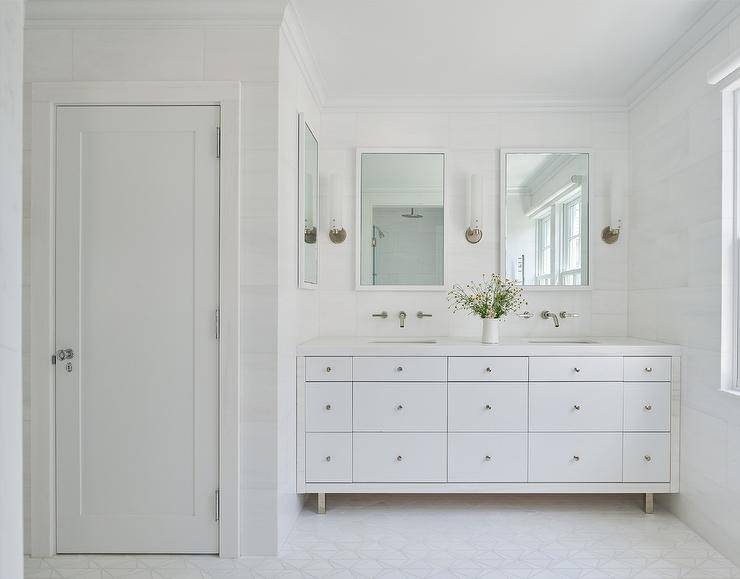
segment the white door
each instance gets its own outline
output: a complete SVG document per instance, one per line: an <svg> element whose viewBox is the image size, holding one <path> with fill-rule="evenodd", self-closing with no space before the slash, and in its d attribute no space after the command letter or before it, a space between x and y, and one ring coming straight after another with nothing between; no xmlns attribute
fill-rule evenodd
<svg viewBox="0 0 740 579"><path fill-rule="evenodd" d="M56 351L71 349L74 357L56 361L57 550L61 553L217 553L216 493L218 485L218 349L215 314L219 296L219 165L216 140L220 114L218 106L88 106L57 109L56 174Z"/></svg>

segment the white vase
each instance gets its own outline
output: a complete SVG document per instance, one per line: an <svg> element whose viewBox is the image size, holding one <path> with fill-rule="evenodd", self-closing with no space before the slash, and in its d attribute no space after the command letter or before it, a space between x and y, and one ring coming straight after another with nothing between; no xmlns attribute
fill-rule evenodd
<svg viewBox="0 0 740 579"><path fill-rule="evenodd" d="M494 344L499 343L500 336L499 335L499 319L489 318L482 318L483 325L482 328L482 343L489 344Z"/></svg>

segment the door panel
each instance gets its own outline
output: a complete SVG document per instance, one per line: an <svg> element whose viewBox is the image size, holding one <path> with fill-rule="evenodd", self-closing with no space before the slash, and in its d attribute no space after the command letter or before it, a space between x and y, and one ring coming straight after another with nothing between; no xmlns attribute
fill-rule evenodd
<svg viewBox="0 0 740 579"><path fill-rule="evenodd" d="M200 106L60 107L57 114L56 238L56 348L74 348L72 361L58 361L56 368L57 438L57 517L58 552L218 552L218 527L215 521L215 494L218 484L218 351L214 317L218 302L218 165L216 143L219 108Z"/></svg>

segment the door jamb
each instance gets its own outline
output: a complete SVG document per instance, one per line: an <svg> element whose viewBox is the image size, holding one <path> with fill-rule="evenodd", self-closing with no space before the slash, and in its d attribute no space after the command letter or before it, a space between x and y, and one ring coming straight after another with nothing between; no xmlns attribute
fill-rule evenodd
<svg viewBox="0 0 740 579"><path fill-rule="evenodd" d="M238 453L239 415L239 205L240 117L241 105L240 84L236 82L65 82L61 83L32 83L31 211L32 223L30 272L31 276L30 315L31 465L31 556L56 555L56 498L54 373L50 358L55 349L54 337L55 171L56 108L61 105L219 105L221 110L220 217L220 265L219 414L219 553L221 557L239 557L239 458Z"/></svg>

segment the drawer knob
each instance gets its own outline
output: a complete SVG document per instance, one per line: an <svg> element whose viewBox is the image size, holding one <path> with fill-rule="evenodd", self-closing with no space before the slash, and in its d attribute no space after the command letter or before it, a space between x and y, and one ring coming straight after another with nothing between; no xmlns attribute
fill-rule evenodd
<svg viewBox="0 0 740 579"><path fill-rule="evenodd" d="M397 461L400 462L404 459L403 458L401 455L398 455L396 458Z"/></svg>
<svg viewBox="0 0 740 579"><path fill-rule="evenodd" d="M332 458L330 455L328 457L327 455L325 459L326 461L327 462L331 462Z"/></svg>
<svg viewBox="0 0 740 579"><path fill-rule="evenodd" d="M645 454L644 459L646 462L650 462L652 459L650 455L646 455Z"/></svg>
<svg viewBox="0 0 740 579"><path fill-rule="evenodd" d="M403 371L403 367L402 366L398 366L396 369L396 371L401 372Z"/></svg>
<svg viewBox="0 0 740 579"><path fill-rule="evenodd" d="M327 366L326 369L325 369L327 373L330 373L332 371L332 367L331 366Z"/></svg>
<svg viewBox="0 0 740 579"><path fill-rule="evenodd" d="M492 459L493 458L489 455L487 455L484 457L485 461L491 461Z"/></svg>
<svg viewBox="0 0 740 579"><path fill-rule="evenodd" d="M574 367L574 370L576 373L580 373L581 369L580 367Z"/></svg>
<svg viewBox="0 0 740 579"><path fill-rule="evenodd" d="M485 371L488 373L492 373L492 368L490 367L486 367Z"/></svg>
<svg viewBox="0 0 740 579"><path fill-rule="evenodd" d="M573 407L576 411L580 411L581 409L581 405L579 404L575 404Z"/></svg>
<svg viewBox="0 0 740 579"><path fill-rule="evenodd" d="M400 404L396 406L396 410L398 411L402 411L404 408L405 407L401 404Z"/></svg>
<svg viewBox="0 0 740 579"><path fill-rule="evenodd" d="M325 408L327 411L331 411L332 409L332 408L331 404L326 404Z"/></svg>
<svg viewBox="0 0 740 579"><path fill-rule="evenodd" d="M649 373L653 371L652 367L645 367L644 370Z"/></svg>
<svg viewBox="0 0 740 579"><path fill-rule="evenodd" d="M652 409L652 405L648 403L648 404L645 405L644 408L646 411L651 411Z"/></svg>
<svg viewBox="0 0 740 579"><path fill-rule="evenodd" d="M492 410L492 405L490 404L486 404L485 406L485 410L490 411Z"/></svg>
<svg viewBox="0 0 740 579"><path fill-rule="evenodd" d="M578 461L580 460L580 456L576 455L574 455L573 458L573 460L577 462Z"/></svg>

